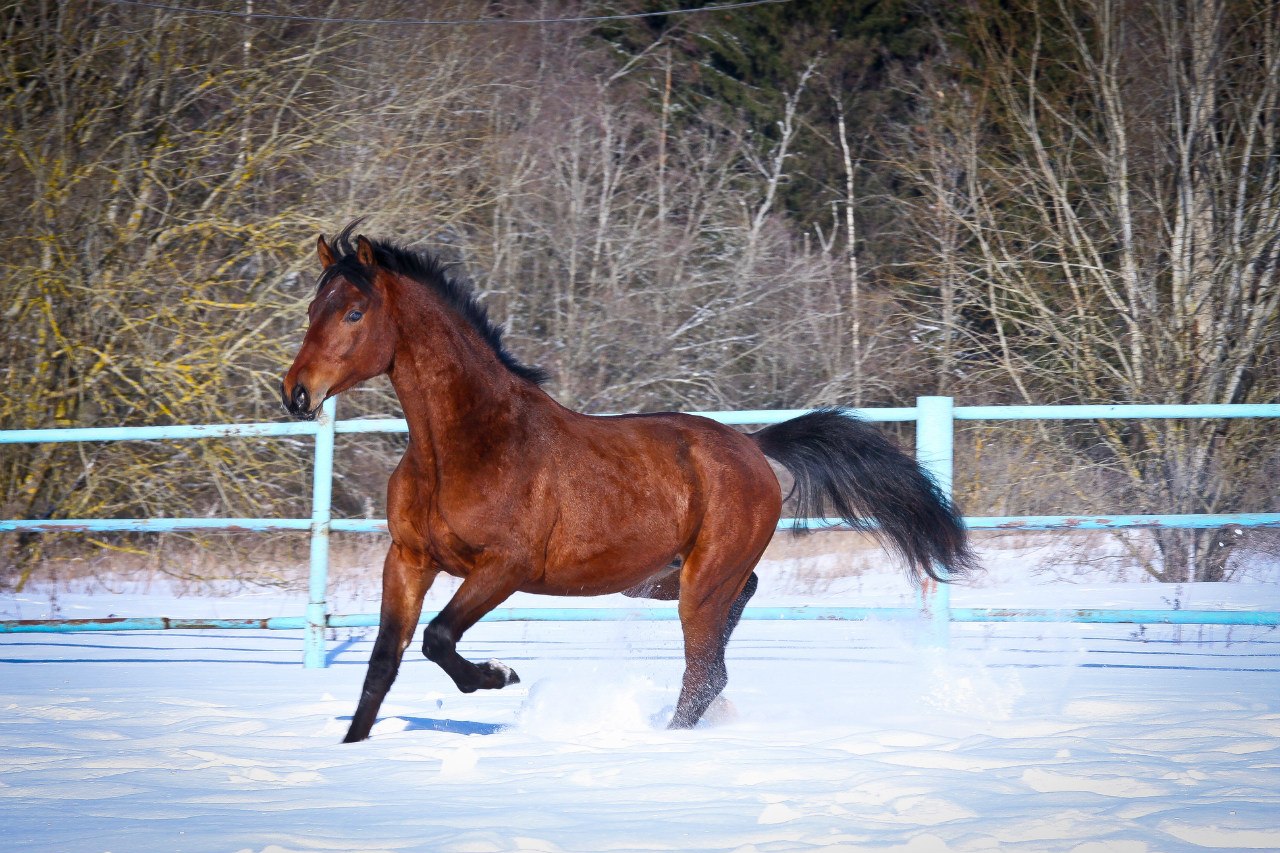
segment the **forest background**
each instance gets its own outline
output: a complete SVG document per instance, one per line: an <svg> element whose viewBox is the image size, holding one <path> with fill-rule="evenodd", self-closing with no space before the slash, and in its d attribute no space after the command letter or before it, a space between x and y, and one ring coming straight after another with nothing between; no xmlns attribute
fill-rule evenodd
<svg viewBox="0 0 1280 853"><path fill-rule="evenodd" d="M920 394L950 394L960 403L1274 403L1280 384L1280 5L1264 0L796 0L685 14L646 14L713 5L690 0L285 3L281 0L189 0L182 10L120 0L16 0L0 11L3 210L0 214L1 428L269 421L280 418L278 383L300 340L317 270L313 241L362 216L364 233L443 253L473 282L521 360L550 369L549 392L566 405L591 412L908 405ZM965 424L958 438L956 497L971 515L1279 511L1277 423L1243 420ZM0 517L308 516L310 442L235 440L0 447ZM164 563L183 542L229 555L262 545L226 537L1 535L0 585L15 586L60 559L127 553ZM381 516L384 485L403 438L339 438L336 514ZM1211 533L1162 532L1136 558L1159 581L1224 578ZM343 396L340 417L399 415L389 384L379 380ZM582 16L643 15L592 21L547 21Z"/></svg>

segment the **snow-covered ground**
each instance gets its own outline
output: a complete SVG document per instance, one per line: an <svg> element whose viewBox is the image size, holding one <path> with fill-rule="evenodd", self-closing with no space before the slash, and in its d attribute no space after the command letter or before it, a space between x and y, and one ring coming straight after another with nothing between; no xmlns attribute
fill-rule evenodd
<svg viewBox="0 0 1280 853"><path fill-rule="evenodd" d="M511 663L524 681L502 691L462 695L413 648L369 742L339 746L371 649L373 629L335 632L328 670L303 670L299 633L261 631L0 635L0 835L7 850L38 851L699 851L1058 851L1108 853L1235 849L1280 850L1280 629L1018 624L953 626L949 650L926 647L918 623L744 622L731 643L728 700L694 732L664 731L683 668L678 624L623 620L609 623L481 623L463 641L465 655ZM1244 583L1171 586L1039 577L1006 558L973 587L953 591L956 606L1244 608L1280 610L1280 585L1270 573ZM157 583L148 589L34 591L0 598L3 619L125 615L267 616L300 613L298 596L252 589L215 597L182 596ZM788 566L766 566L758 604L903 604L913 595L899 576L873 570L806 590ZM334 610L370 610L368 589L355 589Z"/></svg>

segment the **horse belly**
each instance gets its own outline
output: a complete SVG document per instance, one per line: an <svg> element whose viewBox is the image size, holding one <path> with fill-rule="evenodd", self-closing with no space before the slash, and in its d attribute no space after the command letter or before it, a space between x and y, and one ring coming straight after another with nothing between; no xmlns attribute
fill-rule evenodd
<svg viewBox="0 0 1280 853"><path fill-rule="evenodd" d="M650 500L644 506L630 505L624 512L610 511L610 504L602 500L579 505L576 510L563 513L548 544L544 569L537 583L543 588L533 591L564 595L601 595L629 589L667 570L688 544L681 508L670 501Z"/></svg>
<svg viewBox="0 0 1280 853"><path fill-rule="evenodd" d="M547 566L546 572L539 578L521 588L526 592L565 596L594 596L621 592L637 587L669 570L676 558L674 554L664 558L640 560L633 554L606 554L591 560L573 560Z"/></svg>
<svg viewBox="0 0 1280 853"><path fill-rule="evenodd" d="M766 461L748 440L712 421L681 415L660 415L590 419L592 433L584 444L565 451L560 458L569 461L556 469L547 498L559 509L538 591L564 595L607 594L631 589L670 572L674 562L686 556L693 546L713 491L734 490L744 481L758 478L752 467L757 461L775 490L777 481L767 473Z"/></svg>

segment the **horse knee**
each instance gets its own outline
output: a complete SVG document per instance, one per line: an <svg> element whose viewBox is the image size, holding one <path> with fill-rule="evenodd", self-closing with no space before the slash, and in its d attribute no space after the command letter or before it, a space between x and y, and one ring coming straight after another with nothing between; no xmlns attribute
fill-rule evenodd
<svg viewBox="0 0 1280 853"><path fill-rule="evenodd" d="M434 662L438 662L453 652L456 647L456 639L448 628L433 621L424 628L422 651L425 657Z"/></svg>

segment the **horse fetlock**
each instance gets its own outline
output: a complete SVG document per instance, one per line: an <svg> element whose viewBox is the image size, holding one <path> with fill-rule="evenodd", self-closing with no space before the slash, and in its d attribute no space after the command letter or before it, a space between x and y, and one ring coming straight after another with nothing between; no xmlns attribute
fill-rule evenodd
<svg viewBox="0 0 1280 853"><path fill-rule="evenodd" d="M701 717L701 712L695 715L687 710L677 709L672 719L666 728L669 730L682 730L691 729L695 727Z"/></svg>
<svg viewBox="0 0 1280 853"><path fill-rule="evenodd" d="M721 664L712 666L701 678L692 677L686 672L685 686L677 703L676 711L667 728L673 730L694 728L714 700L722 693L728 682L727 669Z"/></svg>

